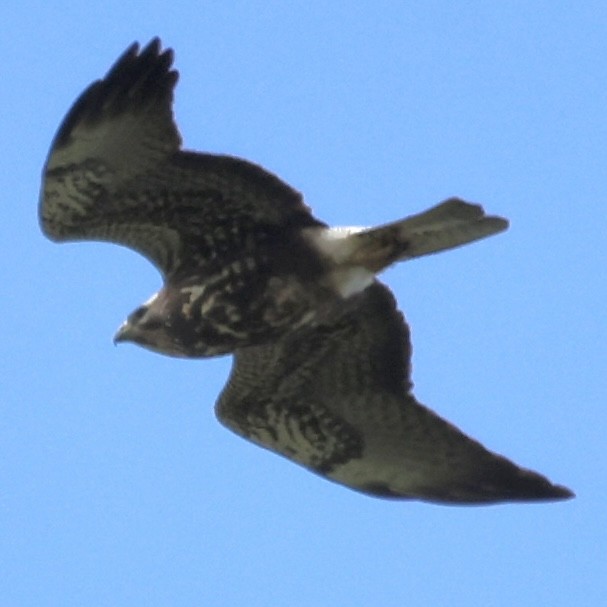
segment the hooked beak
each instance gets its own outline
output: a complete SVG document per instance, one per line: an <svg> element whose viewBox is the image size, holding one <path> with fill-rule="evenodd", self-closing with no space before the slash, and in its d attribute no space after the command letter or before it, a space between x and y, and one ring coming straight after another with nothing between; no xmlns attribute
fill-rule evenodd
<svg viewBox="0 0 607 607"><path fill-rule="evenodd" d="M115 335L114 334L113 341L114 345L117 345L118 343L131 340L130 331L131 328L128 322L129 321L125 321L119 328Z"/></svg>

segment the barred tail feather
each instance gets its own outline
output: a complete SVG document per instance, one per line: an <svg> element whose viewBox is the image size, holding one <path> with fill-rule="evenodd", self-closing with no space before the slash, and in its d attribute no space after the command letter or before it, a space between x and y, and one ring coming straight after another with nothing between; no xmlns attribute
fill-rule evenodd
<svg viewBox="0 0 607 607"><path fill-rule="evenodd" d="M363 230L349 236L351 255L347 263L362 266L374 273L378 273L393 263L454 248L504 231L508 226L508 220L497 216L487 216L480 205L468 203L456 198L451 198L426 211L385 225Z"/></svg>

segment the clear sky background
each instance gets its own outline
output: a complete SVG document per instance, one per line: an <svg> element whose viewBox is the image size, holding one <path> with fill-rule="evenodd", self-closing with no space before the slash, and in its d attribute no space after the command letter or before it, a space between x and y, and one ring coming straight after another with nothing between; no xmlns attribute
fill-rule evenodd
<svg viewBox="0 0 607 607"><path fill-rule="evenodd" d="M607 187L607 6L606 2L159 2L53 2L24 0L0 6L0 177L3 217L0 227L0 604L10 606L253 606L599 605L607 595L606 321ZM161 286L158 274L147 261L127 249L99 243L55 245L43 238L36 221L41 168L59 122L82 89L105 72L132 40L146 42L155 34L175 50L180 77L175 112L187 147L242 156L263 164L301 191L318 216L332 224L374 224L400 218L458 194L512 220L509 232L465 248L398 266L385 274L412 326L417 398L493 449L576 490L577 499L560 503L459 507L375 500L334 485L229 433L214 420L213 405L230 369L230 358L202 361L171 360L129 345L113 348L111 338L126 315Z"/></svg>

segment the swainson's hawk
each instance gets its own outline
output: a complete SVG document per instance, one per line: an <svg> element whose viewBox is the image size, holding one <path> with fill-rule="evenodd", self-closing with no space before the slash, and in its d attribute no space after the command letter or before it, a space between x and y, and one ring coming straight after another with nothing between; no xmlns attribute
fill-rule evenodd
<svg viewBox="0 0 607 607"><path fill-rule="evenodd" d="M146 256L162 272L163 289L129 316L116 335L116 341L130 341L164 354L187 357L234 354L232 374L215 407L219 420L236 433L347 487L379 497L410 498L446 503L482 503L570 498L573 492L490 451L417 402L411 391L409 330L389 290L375 276L395 262L459 246L506 230L507 220L485 214L480 206L452 198L425 212L376 228L331 228L314 217L298 192L259 166L234 157L183 151L172 111L173 92L178 76L172 65L173 54L156 39L142 50L134 43L102 79L89 86L72 107L58 130L44 170L39 219L44 233L54 241L101 240L128 246Z"/></svg>

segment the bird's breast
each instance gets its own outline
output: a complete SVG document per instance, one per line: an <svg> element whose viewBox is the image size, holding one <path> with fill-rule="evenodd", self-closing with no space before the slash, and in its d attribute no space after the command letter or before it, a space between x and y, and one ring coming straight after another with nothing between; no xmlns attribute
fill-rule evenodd
<svg viewBox="0 0 607 607"><path fill-rule="evenodd" d="M187 283L167 286L167 295L171 330L182 345L187 356L197 357L231 353L240 348L267 343L306 324L314 322L324 315L326 309L336 304L337 298L332 291L302 277L296 273L275 273L272 267L257 263L252 259L245 258L225 265L221 270L211 275L189 278Z"/></svg>

